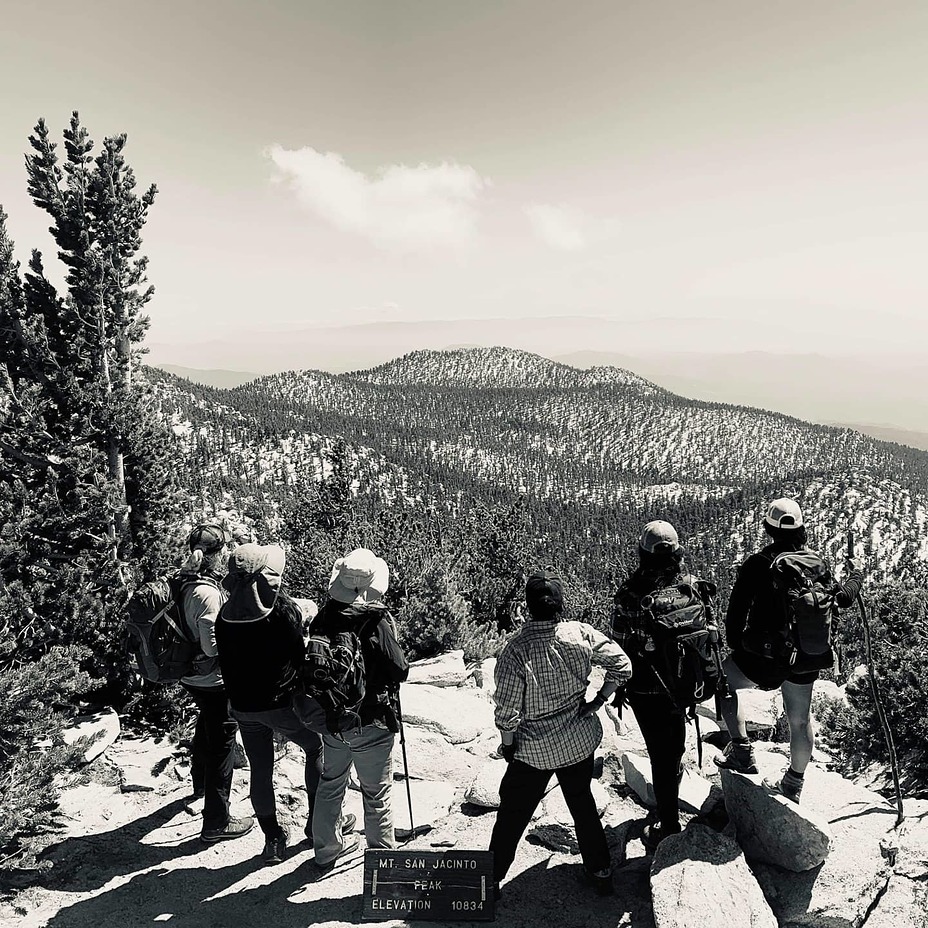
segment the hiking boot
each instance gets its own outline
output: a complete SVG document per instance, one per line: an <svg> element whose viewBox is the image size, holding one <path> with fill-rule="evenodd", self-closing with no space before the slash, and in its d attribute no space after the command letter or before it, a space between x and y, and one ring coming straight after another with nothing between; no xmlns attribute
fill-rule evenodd
<svg viewBox="0 0 928 928"><path fill-rule="evenodd" d="M289 835L287 829L281 827L278 835L266 837L264 848L262 854L262 859L265 864L276 864L282 862L285 856Z"/></svg>
<svg viewBox="0 0 928 928"><path fill-rule="evenodd" d="M250 816L241 818L230 818L224 826L216 828L204 828L201 832L201 842L210 844L223 840L234 839L245 835L254 827L254 818Z"/></svg>
<svg viewBox="0 0 928 928"><path fill-rule="evenodd" d="M767 788L775 791L779 793L785 798L799 805L804 779L796 775L791 769L787 769L779 780L765 779L762 784Z"/></svg>
<svg viewBox="0 0 928 928"><path fill-rule="evenodd" d="M679 825L674 829L670 829L664 830L659 822L645 826L642 840L646 847L653 852L664 838L672 834L679 834L681 830Z"/></svg>
<svg viewBox="0 0 928 928"><path fill-rule="evenodd" d="M614 889L611 869L606 869L598 871L590 871L585 865L581 865L579 873L580 880L585 884L592 887L598 896L606 896L614 894Z"/></svg>
<svg viewBox="0 0 928 928"><path fill-rule="evenodd" d="M332 872L339 862L350 856L353 852L357 850L360 844L360 835L352 834L347 837L340 852L335 858L328 862L323 864L315 861L315 865L319 875L325 875Z"/></svg>
<svg viewBox="0 0 928 928"><path fill-rule="evenodd" d="M758 774L758 769L755 762L753 749L750 743L744 744L732 740L724 750L721 758L716 758L715 763L721 769L725 769L745 774Z"/></svg>
<svg viewBox="0 0 928 928"><path fill-rule="evenodd" d="M346 835L354 830L356 823L356 815L349 813L342 818L340 829L342 835ZM304 833L311 841L313 837L312 826L312 816L310 816L304 829Z"/></svg>

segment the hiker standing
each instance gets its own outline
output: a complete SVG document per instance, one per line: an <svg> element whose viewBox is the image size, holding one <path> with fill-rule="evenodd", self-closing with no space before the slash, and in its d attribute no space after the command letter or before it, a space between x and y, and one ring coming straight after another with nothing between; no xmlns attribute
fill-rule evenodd
<svg viewBox="0 0 928 928"><path fill-rule="evenodd" d="M772 543L747 558L741 566L730 596L725 625L727 642L731 651L724 665L731 696L722 702L723 715L732 740L717 763L720 768L753 774L758 773L737 691L745 689L781 690L790 733L790 765L779 780L764 783L798 804L815 741L810 717L813 685L821 670L832 666L834 657L830 644L830 621L834 606L850 607L861 589L863 578L858 561L848 558L848 577L839 585L820 557L806 547L807 535L800 506L792 498L779 498L769 504L763 526ZM788 553L801 553L803 560L816 564L819 575L814 597L826 604L818 619L795 630L795 612L789 605L774 566Z"/></svg>
<svg viewBox="0 0 928 928"><path fill-rule="evenodd" d="M188 537L189 557L180 571L189 581L184 584L181 602L183 617L200 648L200 654L194 661L194 673L182 678L181 682L197 706L198 712L192 747L191 767L195 796L202 795L204 800L201 840L207 843L240 837L250 831L254 823L251 817L231 818L229 808L234 759L236 724L230 714L230 707L219 666L216 639L216 621L227 596L219 584L224 575L232 538L225 526L217 523L205 523L195 527Z"/></svg>
<svg viewBox="0 0 928 928"><path fill-rule="evenodd" d="M358 835L344 836L343 802L352 763L356 769L363 801L366 844L371 849L396 847L391 803L392 757L395 733L399 731L396 697L399 684L407 678L409 665L397 641L391 615L383 602L389 583L389 565L368 549L360 548L335 561L330 577L327 600L310 625L308 650L312 648L314 639L354 643L363 660L352 659L353 668L363 668L363 696L357 705L342 705L334 691L319 694L326 705L328 728L323 734L324 766L316 797L312 826L316 868L323 873L333 869L338 859L350 854L359 844ZM312 681L306 676L307 690L313 696Z"/></svg>
<svg viewBox="0 0 928 928"><path fill-rule="evenodd" d="M609 848L590 787L594 769L594 752L604 734L596 712L631 675L631 664L621 648L587 623L560 620L564 606L561 579L550 570L531 574L527 581L525 594L529 620L515 634L500 654L496 665L495 720L501 736L500 753L509 763L500 786L500 804L488 849L494 852L494 877L496 894L514 859L517 846L554 773L557 778L574 822L583 863L581 874L602 895L613 893ZM592 666L603 667L606 676L598 695L589 702L584 699Z"/></svg>
<svg viewBox="0 0 928 928"><path fill-rule="evenodd" d="M312 813L322 768L322 736L304 727L292 704L302 688L301 674L305 651L302 612L296 601L280 588L286 560L281 546L247 543L233 549L223 584L229 595L216 622L216 635L224 683L250 766L250 797L258 823L266 839L262 858L268 864L282 861L289 837L287 829L278 822L273 781L276 731L305 751L304 778L309 808L306 831L311 836Z"/></svg>
<svg viewBox="0 0 928 928"><path fill-rule="evenodd" d="M638 543L639 566L620 586L614 598L611 633L631 659L633 674L629 684L617 696L619 711L625 698L632 709L646 745L651 766L658 821L645 827L644 842L653 849L667 835L681 832L678 803L686 733L686 711L697 702L714 695L718 672L711 661L694 653L696 675L691 679L702 689L697 696L683 695L678 689L686 684L680 679L681 663L673 643L674 653L670 661L650 619L648 605L656 592L687 584L702 601L707 622L711 621L710 597L716 592L714 584L688 575L684 565L684 551L675 528L667 521L655 520L645 525Z"/></svg>

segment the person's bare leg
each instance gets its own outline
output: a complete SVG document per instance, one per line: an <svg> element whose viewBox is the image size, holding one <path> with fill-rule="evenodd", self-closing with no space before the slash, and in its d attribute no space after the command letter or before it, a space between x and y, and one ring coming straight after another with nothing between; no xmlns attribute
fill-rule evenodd
<svg viewBox="0 0 928 928"><path fill-rule="evenodd" d="M811 718L811 701L813 684L796 684L784 681L781 688L790 734L790 766L795 773L803 775L811 759L814 746L814 734Z"/></svg>

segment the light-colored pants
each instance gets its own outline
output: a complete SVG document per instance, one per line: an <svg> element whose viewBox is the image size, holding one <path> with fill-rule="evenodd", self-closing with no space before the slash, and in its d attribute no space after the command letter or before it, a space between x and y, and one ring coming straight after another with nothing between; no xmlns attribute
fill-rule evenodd
<svg viewBox="0 0 928 928"><path fill-rule="evenodd" d="M355 766L362 793L366 842L369 849L388 849L396 847L390 793L393 776L392 763L392 750L395 738L394 733L377 725L371 724L343 734L344 740L324 733L324 768L317 792L312 825L315 860L320 865L327 865L340 855L345 846L340 831L343 801L348 782L351 765Z"/></svg>

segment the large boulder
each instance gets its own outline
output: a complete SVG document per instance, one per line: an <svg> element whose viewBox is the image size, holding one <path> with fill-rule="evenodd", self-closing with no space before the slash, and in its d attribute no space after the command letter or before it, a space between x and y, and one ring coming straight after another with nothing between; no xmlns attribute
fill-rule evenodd
<svg viewBox="0 0 928 928"><path fill-rule="evenodd" d="M478 764L477 758L462 749L450 744L442 735L407 724L404 728L406 743L406 756L408 764L408 773L411 778L422 780L445 780L452 783L464 783L470 780ZM398 738L393 753L393 771L396 778L405 777L406 771L402 750Z"/></svg>
<svg viewBox="0 0 928 928"><path fill-rule="evenodd" d="M403 717L406 724L415 725L440 734L454 744L465 743L475 740L482 732L494 729L493 706L482 691L471 688L448 688L427 684L403 685L401 693Z"/></svg>
<svg viewBox="0 0 928 928"><path fill-rule="evenodd" d="M678 805L682 811L692 814L704 814L717 805L722 800L722 793L720 789L694 770L685 768L680 783Z"/></svg>
<svg viewBox="0 0 928 928"><path fill-rule="evenodd" d="M821 866L799 873L788 872L774 865L759 863L754 866L754 871L771 906L782 924L795 928L834 928L838 926L860 926L886 886L891 872L890 862L881 849L895 824L895 810L883 798L844 779L840 775L812 766L807 770L801 805L826 824L832 836L828 857ZM782 759L776 756L758 753L758 764L765 775L776 775L782 767Z"/></svg>
<svg viewBox="0 0 928 928"><path fill-rule="evenodd" d="M700 825L691 825L680 834L669 836L658 846L651 868L651 888L655 928L742 928L777 928L777 921L754 878L741 850L733 840Z"/></svg>
<svg viewBox="0 0 928 928"><path fill-rule="evenodd" d="M726 807L738 841L749 860L774 864L790 871L801 872L818 866L826 859L831 841L828 825L809 810L764 787L761 775L748 775L723 769L721 779Z"/></svg>
<svg viewBox="0 0 928 928"><path fill-rule="evenodd" d="M113 709L106 709L83 716L78 716L73 724L62 732L63 741L70 746L83 739L87 739L87 745L83 757L83 763L89 763L102 755L119 737L121 728L118 714Z"/></svg>
<svg viewBox="0 0 928 928"><path fill-rule="evenodd" d="M898 875L892 875L886 890L866 919L866 928L924 928L928 923L928 888L923 883Z"/></svg>
<svg viewBox="0 0 928 928"><path fill-rule="evenodd" d="M468 672L463 659L464 650L455 650L437 656L417 661L410 664L408 677L406 682L412 684L425 684L443 687L455 687L463 685L468 676Z"/></svg>

